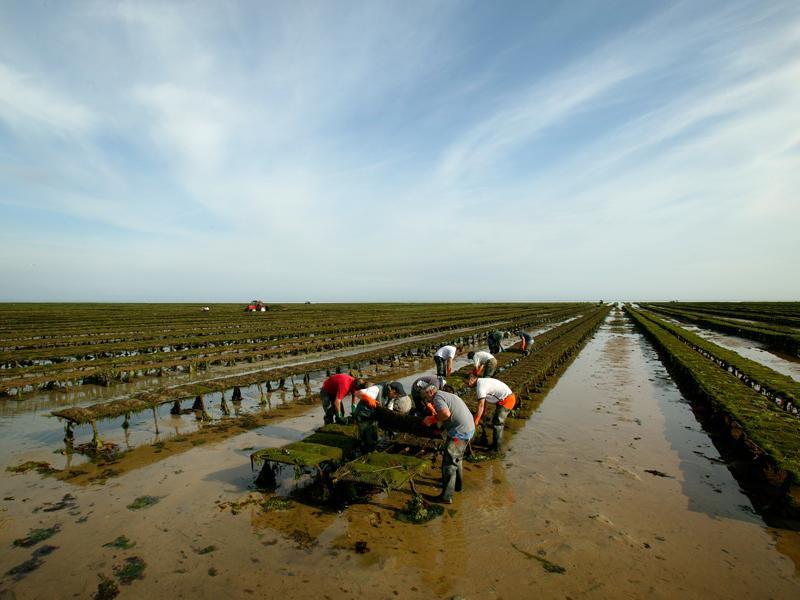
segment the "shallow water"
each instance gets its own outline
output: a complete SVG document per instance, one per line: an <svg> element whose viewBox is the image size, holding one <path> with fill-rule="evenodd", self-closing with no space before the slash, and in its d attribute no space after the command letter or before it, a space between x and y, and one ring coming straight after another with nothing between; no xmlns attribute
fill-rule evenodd
<svg viewBox="0 0 800 600"><path fill-rule="evenodd" d="M50 411L69 406L85 406L113 398L118 398L154 385L165 385L165 378L148 378L107 388L95 386L81 386L76 392L39 394L26 400L0 400L0 468L30 460L46 461L56 468L75 467L87 460L78 454L65 455L64 432L63 423L49 415ZM123 417L97 422L97 428L102 440L118 444L123 450L146 444L153 444L200 430L204 425L192 414L174 416L170 414L171 404L164 404L157 408L157 426L150 410L131 415L128 430L122 428ZM281 410L295 402L291 381L287 381L288 390L266 393L267 407L260 407L260 391L257 385L242 388L243 402L238 407L232 404L230 390L225 393L231 414ZM424 370L432 361L427 357L402 359L403 370L418 371L416 375L402 379L409 384L419 375L434 373L435 369ZM318 391L325 377L324 371L310 372L310 384L304 387L297 378L299 399L303 399ZM212 393L204 396L206 411L214 420L226 418L221 409L221 393ZM349 355L390 345L394 342L383 342L328 354L324 358ZM394 368L384 365L370 365L364 372L365 377L378 381L386 379L382 374ZM90 440L93 433L89 424L74 427L76 445ZM467 364L466 352L474 348L465 346L464 353L455 358L454 371ZM547 324L531 331L536 335L560 324ZM320 360L318 356L300 361L293 357L291 365ZM191 408L193 401L190 397L180 403L183 409ZM186 383L188 376L179 378L173 384ZM504 347L517 342L514 339L504 341ZM439 334L412 337L422 340ZM287 366L285 361L271 366Z"/></svg>
<svg viewBox="0 0 800 600"><path fill-rule="evenodd" d="M788 354L776 352L768 349L767 345L757 341L714 331L691 324L673 319L667 320L701 337L722 347L735 352L742 356L790 377L796 381L800 381L800 360Z"/></svg>
<svg viewBox="0 0 800 600"><path fill-rule="evenodd" d="M10 546L32 528L62 524L62 530L47 542L57 547L38 569L17 582L4 576L0 590L12 589L17 598L89 597L97 587L99 573L108 576L125 557L138 556L146 560L145 578L124 589L130 596L338 598L421 598L621 597L799 597L800 585L790 556L797 546L794 533L768 529L752 508L649 345L624 319L611 317L573 363L528 422L516 421L505 461L466 465L465 488L441 518L421 527L394 521L392 509L409 499L406 491L378 495L372 501L336 513L297 503L287 512L264 513L250 506L237 515L218 509L214 502L240 499L250 491L249 449L295 441L321 423L321 409L214 444L204 445L130 472L103 485L81 488L35 475L3 475L4 512L0 513L0 564L17 565L31 556L31 550ZM157 505L135 512L125 508L135 497L145 494L162 497ZM52 512L43 511L69 492L76 498L74 507ZM137 545L127 551L102 546L123 534ZM436 471L418 481L422 492L436 492ZM535 556L567 569L563 574L547 572ZM367 543L367 553L355 553L358 541ZM196 551L212 545L217 549L204 555ZM653 469L668 477L646 473Z"/></svg>

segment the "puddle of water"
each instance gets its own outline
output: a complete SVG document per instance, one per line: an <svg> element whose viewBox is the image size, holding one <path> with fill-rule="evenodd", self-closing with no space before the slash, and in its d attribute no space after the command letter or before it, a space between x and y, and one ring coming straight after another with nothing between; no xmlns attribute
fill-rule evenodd
<svg viewBox="0 0 800 600"><path fill-rule="evenodd" d="M747 339L702 328L698 326L662 316L666 320L726 349L733 351L744 357L766 366L795 380L800 382L800 360L789 355L769 350L766 345L754 340Z"/></svg>
<svg viewBox="0 0 800 600"><path fill-rule="evenodd" d="M49 412L61 406L86 406L112 397L116 397L145 388L142 381L107 388L88 387L92 390L82 390L77 397L73 394L57 394L39 395L23 401L0 401L0 465L4 467L28 460L37 460L51 463L55 468L74 467L87 460L79 455L66 456L57 452L63 449L64 426L55 418L49 417ZM157 408L158 430L157 434L152 411L146 411L131 415L128 430L122 428L123 417L97 422L100 439L117 444L123 449L154 443L197 431L204 425L191 414L176 416L170 414L172 404L164 404ZM260 391L256 385L242 388L243 401L238 408L230 401L231 391L226 392L227 404L233 414L238 411L242 414L264 411L260 404ZM290 390L267 393L267 411L279 410L294 401L290 381L286 381ZM301 400L318 391L326 374L318 371L310 373L309 387L301 385L301 378L296 378ZM205 395L206 412L215 420L226 418L221 409L221 393ZM88 441L91 437L91 426L83 425L74 428L76 444ZM372 365L367 377L382 382L385 378L379 371L386 371L389 367ZM415 359L404 359L411 368L416 369L431 362L426 356ZM454 360L454 369L458 369L468 363L465 353L473 347L465 347L464 353ZM434 368L400 380L409 388L414 379L421 374L436 373ZM330 355L343 356L363 351L364 347ZM191 408L193 400L188 398L181 403L182 409ZM533 331L536 335L555 326L550 324ZM505 340L506 347L518 340ZM163 384L163 379L153 378L153 382ZM375 345L379 347L392 344L387 342Z"/></svg>
<svg viewBox="0 0 800 600"><path fill-rule="evenodd" d="M61 524L62 530L48 542L59 548L46 558L40 568L15 584L5 578L0 585L22 597L51 597L55 580L64 595L92 596L101 575L112 576L112 567L131 555L146 560L145 578L131 585L134 595L336 597L472 598L575 597L798 597L800 586L791 561L782 553L797 544L790 532L770 532L752 509L646 341L626 324L605 325L574 362L529 421L511 439L506 460L465 465L465 489L442 517L424 526L405 525L392 519L392 509L406 503L407 490L377 495L372 502L334 513L296 502L287 512L266 513L249 506L236 516L216 508L215 501L237 500L249 491L254 477L247 457L252 447L276 446L301 438L322 421L319 406L305 415L172 456L102 484L79 488L33 475L5 476L4 493L16 499L0 504L0 564L19 565L30 553L10 544L33 528ZM71 511L33 512L44 503L60 500L67 491L75 496L76 507ZM155 506L135 512L125 507L144 493L161 498ZM137 545L126 552L102 546L123 534ZM436 492L436 470L418 483L422 492ZM534 556L565 568L565 574L548 573ZM197 550L214 545L215 551L200 555Z"/></svg>

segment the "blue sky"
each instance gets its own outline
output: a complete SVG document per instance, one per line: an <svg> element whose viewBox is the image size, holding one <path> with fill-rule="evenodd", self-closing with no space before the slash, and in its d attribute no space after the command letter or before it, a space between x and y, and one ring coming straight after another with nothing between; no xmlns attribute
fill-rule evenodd
<svg viewBox="0 0 800 600"><path fill-rule="evenodd" d="M3 2L0 9L0 301L239 301L257 297L277 301L525 301L621 299L800 299L800 2L638 2Z"/></svg>

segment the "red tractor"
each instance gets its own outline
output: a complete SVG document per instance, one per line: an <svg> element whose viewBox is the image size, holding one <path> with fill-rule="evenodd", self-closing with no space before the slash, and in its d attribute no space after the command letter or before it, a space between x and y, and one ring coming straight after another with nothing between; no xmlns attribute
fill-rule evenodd
<svg viewBox="0 0 800 600"><path fill-rule="evenodd" d="M265 312L269 309L267 305L263 302L259 300L252 300L244 310L244 312Z"/></svg>

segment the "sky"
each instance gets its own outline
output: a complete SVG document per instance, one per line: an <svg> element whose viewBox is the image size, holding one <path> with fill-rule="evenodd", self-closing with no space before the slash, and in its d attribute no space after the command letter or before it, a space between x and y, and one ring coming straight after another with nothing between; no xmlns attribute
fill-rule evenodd
<svg viewBox="0 0 800 600"><path fill-rule="evenodd" d="M0 301L316 301L800 300L800 3L796 1L612 1L300 1L70 2L10 0L0 5Z"/></svg>

